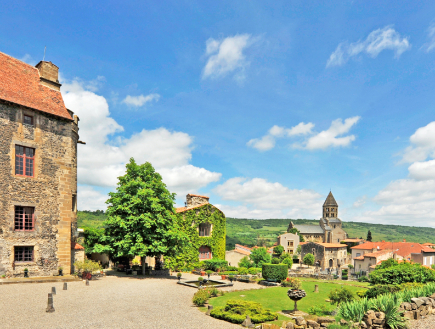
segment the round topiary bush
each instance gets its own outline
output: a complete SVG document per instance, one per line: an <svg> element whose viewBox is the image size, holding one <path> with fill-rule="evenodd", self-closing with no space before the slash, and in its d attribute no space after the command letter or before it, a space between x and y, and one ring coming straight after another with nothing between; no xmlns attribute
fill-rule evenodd
<svg viewBox="0 0 435 329"><path fill-rule="evenodd" d="M280 282L286 279L288 274L288 268L287 264L263 264L262 267L262 275L265 280L269 281L273 281Z"/></svg>

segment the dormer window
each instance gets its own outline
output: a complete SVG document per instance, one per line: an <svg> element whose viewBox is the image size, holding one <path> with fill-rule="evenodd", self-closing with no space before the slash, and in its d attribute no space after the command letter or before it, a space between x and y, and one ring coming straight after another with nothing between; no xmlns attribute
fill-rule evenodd
<svg viewBox="0 0 435 329"><path fill-rule="evenodd" d="M24 121L23 119L24 124L33 126L34 125L33 116L25 115L24 116Z"/></svg>

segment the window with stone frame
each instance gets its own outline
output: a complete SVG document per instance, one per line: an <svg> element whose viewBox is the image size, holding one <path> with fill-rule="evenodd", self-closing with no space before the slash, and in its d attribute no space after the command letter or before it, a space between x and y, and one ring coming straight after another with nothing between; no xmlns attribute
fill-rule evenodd
<svg viewBox="0 0 435 329"><path fill-rule="evenodd" d="M210 236L211 234L211 224L207 223L202 223L200 224L199 225L199 236Z"/></svg>
<svg viewBox="0 0 435 329"><path fill-rule="evenodd" d="M34 211L34 207L28 207L17 206L15 207L14 224L14 230L17 231L33 231L34 229L35 224Z"/></svg>
<svg viewBox="0 0 435 329"><path fill-rule="evenodd" d="M23 146L17 145L15 147L15 175L29 177L34 177L34 165L35 153L35 149Z"/></svg>
<svg viewBox="0 0 435 329"><path fill-rule="evenodd" d="M32 262L34 258L34 247L32 246L15 246L14 249L14 261L17 262Z"/></svg>
<svg viewBox="0 0 435 329"><path fill-rule="evenodd" d="M208 259L212 259L212 253L210 247L206 246L201 246L199 249L199 259L202 260Z"/></svg>
<svg viewBox="0 0 435 329"><path fill-rule="evenodd" d="M24 115L24 118L23 123L29 125L33 126L34 124L34 120L33 116L28 115Z"/></svg>

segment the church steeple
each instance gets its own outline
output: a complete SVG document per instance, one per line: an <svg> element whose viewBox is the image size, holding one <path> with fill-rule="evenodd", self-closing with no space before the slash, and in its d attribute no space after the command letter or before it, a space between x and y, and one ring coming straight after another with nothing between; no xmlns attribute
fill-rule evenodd
<svg viewBox="0 0 435 329"><path fill-rule="evenodd" d="M323 205L323 218L337 218L338 216L338 205L331 191L330 191Z"/></svg>

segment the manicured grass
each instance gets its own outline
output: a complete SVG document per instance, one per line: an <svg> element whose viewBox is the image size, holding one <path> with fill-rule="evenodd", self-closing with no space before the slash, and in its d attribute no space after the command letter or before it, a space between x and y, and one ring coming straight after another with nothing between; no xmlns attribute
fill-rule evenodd
<svg viewBox="0 0 435 329"><path fill-rule="evenodd" d="M271 288L252 290L240 291L228 293L223 296L210 299L208 304L218 307L225 306L226 302L231 299L240 299L258 302L265 307L277 312L285 310L292 310L294 306L294 302L289 299L287 295L288 288L284 287L273 287ZM306 290L307 296L298 302L298 309L307 313L310 307L315 305L319 306L323 304L328 305L330 304L326 300L330 291L341 287L341 285L325 282L315 282L302 280L302 289ZM342 284L355 293L359 290L364 289L364 287L358 286L353 286ZM319 293L313 293L315 284L319 284Z"/></svg>
<svg viewBox="0 0 435 329"><path fill-rule="evenodd" d="M331 281L327 281L319 279L309 278L297 278L301 281L310 281L318 283L318 282L325 283L331 283L341 285L362 287L363 288L368 288L370 285L371 284L367 282L349 281L335 280Z"/></svg>

